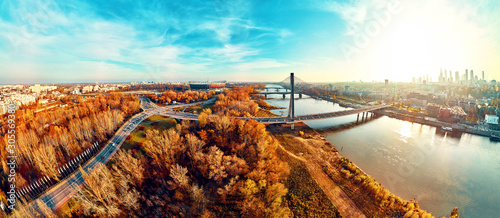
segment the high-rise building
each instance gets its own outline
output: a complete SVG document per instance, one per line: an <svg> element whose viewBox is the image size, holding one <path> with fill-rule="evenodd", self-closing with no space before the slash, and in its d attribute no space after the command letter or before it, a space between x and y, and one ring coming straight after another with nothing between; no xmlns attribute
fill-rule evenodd
<svg viewBox="0 0 500 218"><path fill-rule="evenodd" d="M476 81L474 79L474 74L472 69L470 72L471 83L472 82Z"/></svg>
<svg viewBox="0 0 500 218"><path fill-rule="evenodd" d="M465 81L467 84L468 81L468 77L469 79L468 74L468 69L466 69L465 77Z"/></svg>
<svg viewBox="0 0 500 218"><path fill-rule="evenodd" d="M445 70L444 77L444 82L447 82L448 80L447 70Z"/></svg>
<svg viewBox="0 0 500 218"><path fill-rule="evenodd" d="M484 80L484 71L482 71L482 80Z"/></svg>
<svg viewBox="0 0 500 218"><path fill-rule="evenodd" d="M440 75L438 81L439 82L443 82L443 77L442 68L440 71Z"/></svg>
<svg viewBox="0 0 500 218"><path fill-rule="evenodd" d="M459 83L459 73L457 70L455 73L455 82L458 83Z"/></svg>

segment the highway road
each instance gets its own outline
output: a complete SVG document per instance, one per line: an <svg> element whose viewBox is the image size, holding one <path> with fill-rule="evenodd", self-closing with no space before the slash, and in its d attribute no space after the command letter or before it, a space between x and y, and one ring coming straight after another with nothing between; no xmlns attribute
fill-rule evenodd
<svg viewBox="0 0 500 218"><path fill-rule="evenodd" d="M90 160L82 167L84 171L88 173L95 169L98 163L106 164L119 149L130 133L144 120L153 115L158 113L154 110L149 110L134 116L122 126L108 142L104 148L93 158ZM39 198L51 208L55 211L57 209L70 199L79 189L83 185L84 181L82 174L78 169L73 174L69 176L64 180L52 188Z"/></svg>
<svg viewBox="0 0 500 218"><path fill-rule="evenodd" d="M151 102L148 98L141 97L141 107L144 111L138 114L137 114L131 118L120 127L112 138L108 142L103 149L92 158L82 167L84 171L88 173L95 169L99 163L105 165L120 148L129 134L137 128L139 124L149 117L154 115L163 114L164 111L170 110L175 107L178 107L194 105L199 103L182 104L163 107L159 107ZM84 183L83 175L79 170L75 170L73 173L39 197L49 208L56 210L69 200L73 195L77 193ZM217 99L213 98L204 102L203 104L212 104Z"/></svg>
<svg viewBox="0 0 500 218"><path fill-rule="evenodd" d="M84 171L88 173L95 169L99 162L104 165L113 157L113 155L118 151L128 135L142 122L149 117L155 115L162 115L174 118L193 120L197 120L198 116L199 115L195 114L171 111L175 107L188 106L198 104L196 103L174 105L159 107L151 102L148 98L141 97L141 105L143 112L135 115L126 122L118 129L116 133L108 142L103 149L92 158L82 167ZM84 180L82 174L79 170L75 170L74 172L56 185L46 191L43 195L39 197L47 206L54 210L56 210L66 202L83 186ZM311 115L297 116L300 120L319 119L336 116L343 116L349 114L358 113L371 110L384 108L387 106L376 106L374 107L370 107L350 110L323 114ZM279 117L271 118L239 118L242 119L255 119L263 123L267 123L286 122L287 117ZM217 99L213 98L204 102L204 104L211 104Z"/></svg>

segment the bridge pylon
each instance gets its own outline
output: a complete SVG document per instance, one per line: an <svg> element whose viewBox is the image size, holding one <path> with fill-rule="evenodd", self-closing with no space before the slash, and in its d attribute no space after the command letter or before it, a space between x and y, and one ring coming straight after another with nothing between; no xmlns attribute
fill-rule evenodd
<svg viewBox="0 0 500 218"><path fill-rule="evenodd" d="M290 97L290 101L288 117L290 118L291 123L291 127L292 131L294 128L294 122L293 124L294 118L294 74L292 71L290 74L290 90L291 88Z"/></svg>

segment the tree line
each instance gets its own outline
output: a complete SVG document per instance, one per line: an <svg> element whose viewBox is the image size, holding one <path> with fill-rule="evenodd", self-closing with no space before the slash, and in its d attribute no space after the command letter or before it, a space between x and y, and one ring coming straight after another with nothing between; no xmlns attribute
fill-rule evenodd
<svg viewBox="0 0 500 218"><path fill-rule="evenodd" d="M96 141L105 142L124 121L128 117L140 111L140 102L136 97L119 93L113 93L109 95L100 95L94 98L80 99L79 103L71 107L60 107L52 110L35 113L30 109L16 111L16 143L17 161L16 187L22 187L39 178L46 175L56 180L60 176L56 169L62 166L88 148ZM7 155L5 147L7 143L5 117L0 122L0 155L4 161ZM8 184L6 178L7 166L3 160L0 175L1 183L0 199L5 196Z"/></svg>
<svg viewBox="0 0 500 218"><path fill-rule="evenodd" d="M164 91L160 96L152 94L146 95L156 103L163 104L170 104L174 101L185 103L190 103L194 101L203 101L207 100L211 98L215 95L215 91L205 91L189 90L181 92L180 91L168 90L169 91Z"/></svg>
<svg viewBox="0 0 500 218"><path fill-rule="evenodd" d="M152 216L177 216L186 217L199 216L208 217L225 216L248 217L290 217L290 211L283 201L287 191L282 182L288 176L289 167L276 156L277 143L267 132L264 125L252 120L246 121L231 118L222 114L212 115L208 108L202 112L198 123L183 122L175 127L165 131L147 130L146 135L147 140L134 155L122 152L112 160L114 164L97 173L76 197L82 207L72 215L129 216L147 217ZM98 177L101 183L95 182Z"/></svg>

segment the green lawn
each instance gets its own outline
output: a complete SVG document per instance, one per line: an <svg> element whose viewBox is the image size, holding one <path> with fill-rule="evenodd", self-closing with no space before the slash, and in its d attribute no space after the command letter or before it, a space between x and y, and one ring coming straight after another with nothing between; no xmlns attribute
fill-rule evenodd
<svg viewBox="0 0 500 218"><path fill-rule="evenodd" d="M189 107L184 111L190 113L194 113L198 114L202 112L204 108L205 109L210 108L213 112L213 107L214 105L212 104L208 104L210 105L194 105Z"/></svg>
<svg viewBox="0 0 500 218"><path fill-rule="evenodd" d="M131 138L126 140L125 141L121 147L121 149L128 150L132 148L137 145L137 144L145 141L146 139L146 135L145 134L146 130L151 129L155 129L160 131L160 132L168 129L172 127L175 127L175 119L171 118L167 118L163 116L159 115L155 115L148 118L141 123L140 123L138 128L137 128L130 134ZM140 126L144 126L144 130L139 130Z"/></svg>

